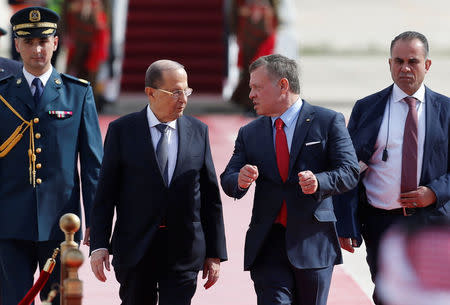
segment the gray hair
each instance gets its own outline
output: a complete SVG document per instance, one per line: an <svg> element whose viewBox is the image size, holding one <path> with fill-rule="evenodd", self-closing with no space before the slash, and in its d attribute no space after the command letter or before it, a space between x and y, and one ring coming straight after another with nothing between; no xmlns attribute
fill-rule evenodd
<svg viewBox="0 0 450 305"><path fill-rule="evenodd" d="M289 83L290 91L295 94L300 94L300 90L299 73L297 63L293 60L279 54L274 54L260 57L251 64L249 68L249 72L251 73L258 68L262 66L265 66L271 78L278 80L283 78L287 79Z"/></svg>
<svg viewBox="0 0 450 305"><path fill-rule="evenodd" d="M425 58L427 58L429 54L429 45L426 37L422 34L418 32L414 31L407 31L400 34L393 39L390 46L390 54L392 57L392 53L395 43L400 40L406 41L410 41L416 39L417 39L423 43Z"/></svg>
<svg viewBox="0 0 450 305"><path fill-rule="evenodd" d="M184 69L184 66L177 62L170 60L162 59L164 60L159 60L152 63L148 68L145 75L145 87L159 88L157 87L160 86L162 79L162 71L173 70Z"/></svg>

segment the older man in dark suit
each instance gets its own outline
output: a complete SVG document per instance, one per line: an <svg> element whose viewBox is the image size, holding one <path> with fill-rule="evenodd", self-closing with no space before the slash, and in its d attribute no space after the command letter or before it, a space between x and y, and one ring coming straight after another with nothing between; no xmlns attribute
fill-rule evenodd
<svg viewBox="0 0 450 305"><path fill-rule="evenodd" d="M335 226L336 219L333 210L331 196L351 189L357 184L358 166L352 144L346 128L343 115L327 109L311 105L299 97L300 89L297 66L294 61L280 55L262 56L250 66L250 96L257 114L264 115L240 129L235 145L234 153L221 177L221 184L226 194L235 198L243 197L252 183L256 183L252 217L246 238L244 268L251 271L259 305L272 304L326 305L334 264L343 263Z"/></svg>
<svg viewBox="0 0 450 305"><path fill-rule="evenodd" d="M334 198L335 209L338 216L338 230L342 247L351 252L362 242L361 235L364 239L367 251L367 260L374 282L378 271L377 261L380 238L391 225L406 216L415 215L427 218L450 217L450 159L449 155L450 107L450 99L431 90L422 83L431 65L431 61L428 56L429 50L427 38L418 32L409 31L399 34L391 43L389 64L394 84L383 90L358 101L354 106L348 127L360 164L362 175L357 189ZM382 304L375 288L374 300L377 305Z"/></svg>
<svg viewBox="0 0 450 305"><path fill-rule="evenodd" d="M23 69L17 74L0 79L0 166L0 286L3 305L18 304L33 284L33 278L37 265L42 269L47 259L65 238L59 227L59 218L66 213L74 213L81 217L81 206L80 197L82 189L86 226L89 227L89 217L99 174L103 152L101 135L91 87L89 83L69 75L58 73L51 65L51 56L58 46L58 38L55 34L59 17L54 11L40 7L30 7L19 11L10 18L15 37L15 45L23 60ZM41 293L41 299L46 299L52 283L59 282L59 262ZM78 231L74 238L79 241L82 233ZM86 243L90 234L86 230Z"/></svg>
<svg viewBox="0 0 450 305"><path fill-rule="evenodd" d="M140 112L130 114L112 122L109 126L105 141L105 151L98 190L95 199L92 217L91 246L91 267L98 280L105 281L104 267L109 270L109 249L112 254L116 277L120 284L120 296L123 304L157 304L158 296L160 305L177 305L190 304L195 291L198 271L203 269L203 278L208 277L205 288L212 286L218 280L220 263L227 259L221 199L209 144L207 125L194 118L182 115L192 89L188 88L187 73L181 64L166 59L152 63L146 72L145 91L150 103ZM114 232L110 241L114 210L117 214Z"/></svg>

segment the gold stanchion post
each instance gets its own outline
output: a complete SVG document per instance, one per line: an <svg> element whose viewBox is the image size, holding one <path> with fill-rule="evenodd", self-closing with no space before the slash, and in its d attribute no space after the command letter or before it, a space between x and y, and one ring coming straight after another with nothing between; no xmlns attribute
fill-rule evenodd
<svg viewBox="0 0 450 305"><path fill-rule="evenodd" d="M80 226L80 220L78 216L72 213L67 213L62 216L59 223L61 229L65 234L65 241L61 243L61 266L60 289L60 305L69 305L64 302L64 281L68 275L65 269L65 265L62 259L66 252L71 249L75 249L78 250L78 244L74 240L74 234L79 230Z"/></svg>
<svg viewBox="0 0 450 305"><path fill-rule="evenodd" d="M71 248L66 251L61 258L62 264L65 268L67 272L67 278L63 281L64 300L63 304L68 305L82 305L82 281L78 277L78 269L83 264L84 258L82 252L76 248L75 249Z"/></svg>

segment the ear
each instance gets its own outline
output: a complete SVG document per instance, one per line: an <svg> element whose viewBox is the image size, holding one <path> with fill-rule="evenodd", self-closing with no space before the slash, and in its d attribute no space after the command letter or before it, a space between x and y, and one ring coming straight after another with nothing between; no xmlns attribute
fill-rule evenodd
<svg viewBox="0 0 450 305"><path fill-rule="evenodd" d="M146 95L147 95L149 99L153 99L155 98L155 94L156 90L154 88L150 87L145 87L145 91L144 89Z"/></svg>
<svg viewBox="0 0 450 305"><path fill-rule="evenodd" d="M282 78L281 80L280 78L279 84L281 88L281 91L283 94L287 92L288 90L289 92L290 85L289 87L289 82L286 78Z"/></svg>
<svg viewBox="0 0 450 305"><path fill-rule="evenodd" d="M19 53L20 53L20 51L18 45L18 38L14 38L14 42L16 51Z"/></svg>
<svg viewBox="0 0 450 305"><path fill-rule="evenodd" d="M54 44L53 51L57 51L56 50L58 46L59 38L58 36L54 36Z"/></svg>
<svg viewBox="0 0 450 305"><path fill-rule="evenodd" d="M425 69L427 73L432 63L431 59L426 59L425 64Z"/></svg>
<svg viewBox="0 0 450 305"><path fill-rule="evenodd" d="M389 58L388 61L389 67L391 71L392 68L392 58Z"/></svg>

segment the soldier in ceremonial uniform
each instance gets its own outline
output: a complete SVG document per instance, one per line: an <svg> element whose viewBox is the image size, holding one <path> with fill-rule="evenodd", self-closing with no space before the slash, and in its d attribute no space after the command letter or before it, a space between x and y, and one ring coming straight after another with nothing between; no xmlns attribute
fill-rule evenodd
<svg viewBox="0 0 450 305"><path fill-rule="evenodd" d="M53 53L58 46L58 38L55 33L59 16L51 10L40 7L29 7L15 13L11 18L15 39L15 46L23 61L23 69L17 74L0 79L0 275L2 305L16 305L22 299L33 284L33 275L38 265L42 268L46 260L65 238L59 227L59 218L66 213L81 214L80 195L80 185L82 188L86 225L88 229L92 201L97 184L103 151L101 135L91 86L87 82L71 76L58 73L52 66L50 61ZM46 298L51 284L59 281L59 262L41 295L41 299ZM79 231L74 238L78 241L82 237ZM89 237L89 228L85 234L85 244Z"/></svg>
<svg viewBox="0 0 450 305"><path fill-rule="evenodd" d="M22 66L20 62L6 58L0 57L0 79L10 74L15 74L19 72ZM0 28L0 37L4 36L7 32L2 28Z"/></svg>

